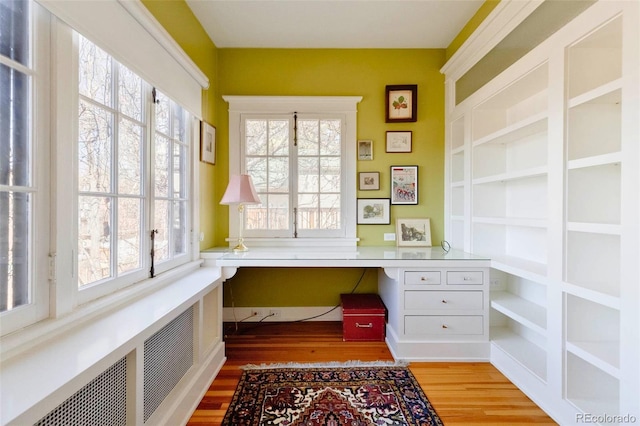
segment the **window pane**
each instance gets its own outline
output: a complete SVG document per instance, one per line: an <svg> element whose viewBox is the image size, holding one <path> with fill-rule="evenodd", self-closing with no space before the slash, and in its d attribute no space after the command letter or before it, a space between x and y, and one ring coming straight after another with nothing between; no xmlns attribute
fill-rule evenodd
<svg viewBox="0 0 640 426"><path fill-rule="evenodd" d="M0 106L0 184L5 185L26 186L30 185L30 114L29 110L30 90L30 77L0 63L0 92L2 99Z"/></svg>
<svg viewBox="0 0 640 426"><path fill-rule="evenodd" d="M282 230L289 229L290 218L289 197L288 195L282 195L270 194L266 204L263 200L263 205L268 205L269 211L269 216L268 221L269 229Z"/></svg>
<svg viewBox="0 0 640 426"><path fill-rule="evenodd" d="M155 235L154 246L154 261L157 262L168 259L169 255L168 247L169 239L169 202L165 200L157 200L154 204L155 209L154 228L159 232Z"/></svg>
<svg viewBox="0 0 640 426"><path fill-rule="evenodd" d="M104 105L113 107L112 96L112 59L107 53L85 38L79 35L79 90L80 94Z"/></svg>
<svg viewBox="0 0 640 426"><path fill-rule="evenodd" d="M173 156L173 198L186 198L186 180L187 176L186 169L186 147L178 143L174 143Z"/></svg>
<svg viewBox="0 0 640 426"><path fill-rule="evenodd" d="M340 192L340 183L341 175L340 158L332 157L325 157L320 159L321 170L320 175L320 192L331 192L336 193Z"/></svg>
<svg viewBox="0 0 640 426"><path fill-rule="evenodd" d="M267 159L264 157L255 158L257 157L250 157L246 159L246 173L251 175L255 188L258 193L265 192L267 191Z"/></svg>
<svg viewBox="0 0 640 426"><path fill-rule="evenodd" d="M118 201L118 251L118 272L121 273L131 271L140 268L141 264L140 254L141 252L141 210L142 212L141 200L136 198L120 198Z"/></svg>
<svg viewBox="0 0 640 426"><path fill-rule="evenodd" d="M298 192L318 192L319 186L319 162L318 158L299 158L298 165Z"/></svg>
<svg viewBox="0 0 640 426"><path fill-rule="evenodd" d="M142 79L123 65L119 65L119 110L125 115L138 121L143 121L143 92Z"/></svg>
<svg viewBox="0 0 640 426"><path fill-rule="evenodd" d="M268 212L266 200L269 198L265 195L260 196L261 201L261 205L246 205L244 213L245 227L247 229L268 229ZM231 207L228 214L237 214L236 209Z"/></svg>
<svg viewBox="0 0 640 426"><path fill-rule="evenodd" d="M267 155L267 122L264 120L246 120L245 127L245 145L246 145L245 149L246 155Z"/></svg>
<svg viewBox="0 0 640 426"><path fill-rule="evenodd" d="M289 152L289 122L286 120L271 120L269 123L269 133L268 137L269 141L269 155L280 156L286 156Z"/></svg>
<svg viewBox="0 0 640 426"><path fill-rule="evenodd" d="M172 113L173 121L173 138L178 141L186 142L186 117L185 110L181 106L174 102L172 102L173 114Z"/></svg>
<svg viewBox="0 0 640 426"><path fill-rule="evenodd" d="M169 150L170 140L162 135L156 133L155 146L155 160L154 164L155 172L155 197L167 197L169 193Z"/></svg>
<svg viewBox="0 0 640 426"><path fill-rule="evenodd" d="M340 194L322 194L320 197L320 216L319 229L340 229Z"/></svg>
<svg viewBox="0 0 640 426"><path fill-rule="evenodd" d="M126 119L121 119L119 129L120 134L118 144L118 192L122 194L133 194L137 195L141 194L143 143L143 135L144 129L140 126Z"/></svg>
<svg viewBox="0 0 640 426"><path fill-rule="evenodd" d="M341 155L341 120L322 120L320 123L321 140L320 141L320 155Z"/></svg>
<svg viewBox="0 0 640 426"><path fill-rule="evenodd" d="M158 92L157 95L156 112L155 116L156 120L156 131L160 132L168 137L170 134L170 100L165 96Z"/></svg>
<svg viewBox="0 0 640 426"><path fill-rule="evenodd" d="M29 258L31 206L32 202L30 195L25 193L0 191L0 278L2 285L0 289L0 312L8 311L20 306L30 303L29 290L30 275Z"/></svg>
<svg viewBox="0 0 640 426"><path fill-rule="evenodd" d="M29 13L30 2L24 1L0 0L0 55L4 56L26 66L30 66L30 48Z"/></svg>
<svg viewBox="0 0 640 426"><path fill-rule="evenodd" d="M289 184L289 171L288 158L274 157L269 159L268 192L288 192Z"/></svg>
<svg viewBox="0 0 640 426"><path fill-rule="evenodd" d="M318 120L298 120L298 155L303 156L314 155L318 155L319 151L319 135Z"/></svg>
<svg viewBox="0 0 640 426"><path fill-rule="evenodd" d="M319 225L319 199L317 194L299 194L298 199L298 229L318 229Z"/></svg>
<svg viewBox="0 0 640 426"><path fill-rule="evenodd" d="M90 104L84 101L79 102L79 145L78 153L79 159L78 170L80 190L90 192L111 192L111 172L112 122L113 118L112 114L103 109Z"/></svg>
<svg viewBox="0 0 640 426"><path fill-rule="evenodd" d="M172 242L173 253L174 255L187 253L186 228L186 201L177 201L173 203L173 219Z"/></svg>
<svg viewBox="0 0 640 426"><path fill-rule="evenodd" d="M111 198L103 197L80 196L78 201L79 207L79 227L78 236L79 240L78 251L78 285L82 286L112 276L111 269L111 235L112 231L111 214Z"/></svg>

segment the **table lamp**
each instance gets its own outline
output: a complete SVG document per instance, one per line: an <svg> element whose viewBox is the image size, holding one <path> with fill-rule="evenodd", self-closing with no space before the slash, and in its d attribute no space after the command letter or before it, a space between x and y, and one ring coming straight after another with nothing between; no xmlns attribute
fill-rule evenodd
<svg viewBox="0 0 640 426"><path fill-rule="evenodd" d="M249 204L260 204L261 202L256 192L250 176L245 174L239 175L232 175L229 182L220 204L225 205L237 205L239 221L238 244L233 248L234 252L243 252L248 250L243 241L242 232L244 224L243 219L244 205Z"/></svg>

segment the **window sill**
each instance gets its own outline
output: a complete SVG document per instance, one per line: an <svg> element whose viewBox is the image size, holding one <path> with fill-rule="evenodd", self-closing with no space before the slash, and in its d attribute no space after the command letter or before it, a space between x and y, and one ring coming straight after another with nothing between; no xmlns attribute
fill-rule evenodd
<svg viewBox="0 0 640 426"><path fill-rule="evenodd" d="M97 317L122 308L133 300L150 295L198 270L202 264L202 260L197 260L180 266L158 275L154 279L149 278L112 294L82 305L69 314L58 318L50 318L19 330L2 337L2 345L0 349L0 362L5 362L9 359L24 353L42 343L42 339L48 339L67 332L74 328L82 326L89 323Z"/></svg>

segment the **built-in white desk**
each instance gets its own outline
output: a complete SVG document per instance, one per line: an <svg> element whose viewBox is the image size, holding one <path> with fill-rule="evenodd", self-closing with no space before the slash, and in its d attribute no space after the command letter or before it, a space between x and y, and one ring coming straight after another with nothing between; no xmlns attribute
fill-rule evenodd
<svg viewBox="0 0 640 426"><path fill-rule="evenodd" d="M315 249L295 248L252 248L249 252L235 253L229 248L215 248L202 251L201 255L207 264L221 268L223 279L234 277L238 267L363 267L378 268L378 292L388 309L387 334L386 341L395 358L411 360L489 360L489 277L490 259L455 250L446 251L439 247L404 247L380 246L347 248L324 247Z"/></svg>

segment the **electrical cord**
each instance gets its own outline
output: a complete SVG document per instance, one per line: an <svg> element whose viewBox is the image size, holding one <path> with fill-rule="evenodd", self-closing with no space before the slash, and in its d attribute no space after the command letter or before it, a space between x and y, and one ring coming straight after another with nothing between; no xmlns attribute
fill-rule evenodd
<svg viewBox="0 0 640 426"><path fill-rule="evenodd" d="M269 317L273 316L273 314L270 314L263 317L263 318L256 322L257 325L240 330L238 328L238 323L236 320L235 327L235 333L239 334L242 332L250 331L263 326L271 325L274 323L265 323L264 321ZM330 313L339 308L341 305L340 303L332 308L320 314L313 316L297 320L289 321L283 321L278 323L284 322L289 323L298 323L307 321L321 317ZM349 294L353 294L361 283L368 269L369 268L363 268L362 274L352 289ZM246 318L242 321L252 317L253 315ZM232 306L234 306L233 299L232 300ZM233 298L233 294L231 290L231 295ZM235 320L235 313L234 318Z"/></svg>

